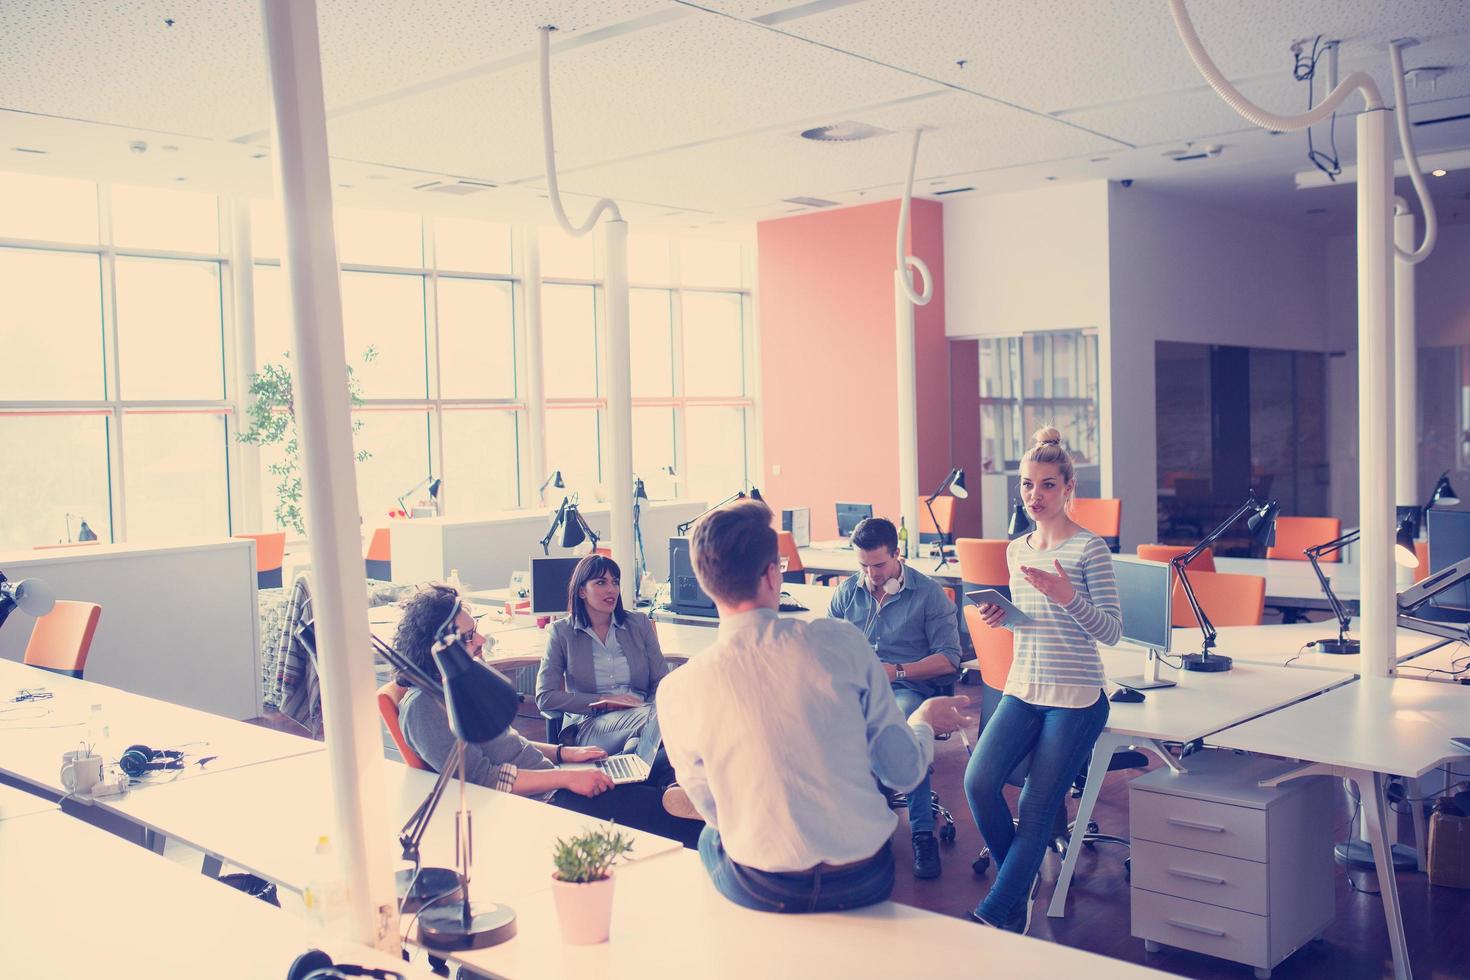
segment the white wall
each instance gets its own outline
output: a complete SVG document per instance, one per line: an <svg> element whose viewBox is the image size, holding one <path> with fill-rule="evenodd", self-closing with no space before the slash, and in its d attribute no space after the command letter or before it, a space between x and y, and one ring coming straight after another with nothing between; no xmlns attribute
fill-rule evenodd
<svg viewBox="0 0 1470 980"><path fill-rule="evenodd" d="M1329 350L1322 239L1140 187L1127 188L1110 185L1108 217L1112 340L1111 368L1112 410L1102 415L1114 433L1128 435L1113 439L1113 493L1124 500L1122 538L1124 550L1156 539L1157 459L1154 344L1158 340L1298 350Z"/></svg>

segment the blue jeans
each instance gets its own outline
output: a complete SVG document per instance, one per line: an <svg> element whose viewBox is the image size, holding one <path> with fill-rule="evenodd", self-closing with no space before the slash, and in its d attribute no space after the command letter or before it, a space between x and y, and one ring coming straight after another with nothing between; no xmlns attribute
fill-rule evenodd
<svg viewBox="0 0 1470 980"><path fill-rule="evenodd" d="M986 725L966 769L964 784L970 807L998 870L994 885L975 911L991 923L1006 924L1023 909L1045 854L1054 819L1068 789L1085 762L1107 721L1110 703L1100 690L1097 702L1086 708L1060 708L1033 705L1007 694ZM1018 825L1013 825L1011 810L1002 794L1007 776L1029 752L1033 757L1019 801Z"/></svg>
<svg viewBox="0 0 1470 980"><path fill-rule="evenodd" d="M908 814L911 833L916 834L924 832L933 833L935 829L935 820L932 802L930 776L926 773L921 782L908 793ZM893 692L899 707L905 717L914 712L927 697L911 688L894 686Z"/></svg>
<svg viewBox="0 0 1470 980"><path fill-rule="evenodd" d="M863 907L887 900L894 884L894 862L890 847L885 843L871 860L857 867L836 871L818 869L808 872L782 873L765 872L740 865L728 858L717 828L706 825L700 835L698 849L701 859L717 890L736 905L759 911L785 913L835 911Z"/></svg>

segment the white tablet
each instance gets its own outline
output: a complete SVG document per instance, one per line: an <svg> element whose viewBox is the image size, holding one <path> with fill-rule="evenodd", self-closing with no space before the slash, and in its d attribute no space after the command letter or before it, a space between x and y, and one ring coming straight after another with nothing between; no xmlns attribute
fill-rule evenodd
<svg viewBox="0 0 1470 980"><path fill-rule="evenodd" d="M1031 625L1035 623L1034 619L1023 612L1006 597L995 589L984 589L965 593L967 597L978 605L991 604L999 607L1005 611L1005 617L1000 624L1004 628L1013 630L1018 626Z"/></svg>

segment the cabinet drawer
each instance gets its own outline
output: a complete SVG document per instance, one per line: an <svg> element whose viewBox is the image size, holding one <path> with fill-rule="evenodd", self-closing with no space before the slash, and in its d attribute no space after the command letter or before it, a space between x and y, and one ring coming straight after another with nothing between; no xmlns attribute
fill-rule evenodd
<svg viewBox="0 0 1470 980"><path fill-rule="evenodd" d="M1238 858L1156 843L1134 837L1131 851L1131 872L1133 886L1157 893L1189 899L1260 915L1269 914L1268 865Z"/></svg>
<svg viewBox="0 0 1470 980"><path fill-rule="evenodd" d="M1266 917L1147 891L1135 885L1131 890L1132 934L1136 937L1161 943L1169 946L1196 951L1261 968L1269 968L1268 930Z"/></svg>
<svg viewBox="0 0 1470 980"><path fill-rule="evenodd" d="M1267 860L1266 831L1266 811L1159 793L1135 792L1130 795L1130 836L1135 839L1173 845L1260 862Z"/></svg>

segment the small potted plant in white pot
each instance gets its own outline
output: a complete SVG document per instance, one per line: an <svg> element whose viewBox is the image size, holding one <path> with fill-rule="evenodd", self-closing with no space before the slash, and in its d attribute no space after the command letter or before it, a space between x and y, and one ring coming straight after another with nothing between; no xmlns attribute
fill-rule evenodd
<svg viewBox="0 0 1470 980"><path fill-rule="evenodd" d="M553 893L564 942L571 944L593 944L607 941L610 931L613 890L612 864L633 849L633 839L610 824L605 828L587 830L567 840L557 839L552 853L556 870L553 876Z"/></svg>

